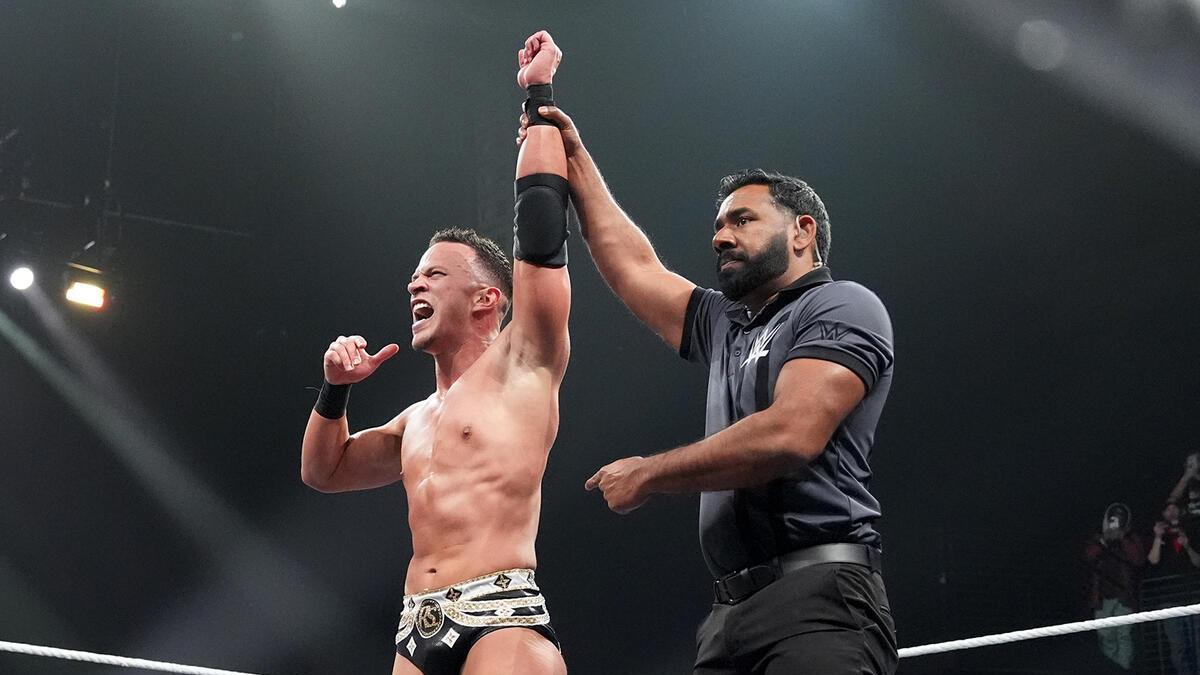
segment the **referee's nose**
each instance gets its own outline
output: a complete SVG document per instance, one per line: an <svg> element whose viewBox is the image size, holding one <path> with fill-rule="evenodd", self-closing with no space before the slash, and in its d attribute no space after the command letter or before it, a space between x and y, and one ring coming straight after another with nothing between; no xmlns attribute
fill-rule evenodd
<svg viewBox="0 0 1200 675"><path fill-rule="evenodd" d="M736 247L736 243L730 231L730 227L724 226L715 232L712 241L713 250L719 255L724 250Z"/></svg>

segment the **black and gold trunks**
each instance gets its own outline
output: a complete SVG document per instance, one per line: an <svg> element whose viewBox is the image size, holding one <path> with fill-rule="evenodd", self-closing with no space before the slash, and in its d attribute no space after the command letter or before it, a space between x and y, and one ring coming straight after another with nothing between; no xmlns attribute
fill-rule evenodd
<svg viewBox="0 0 1200 675"><path fill-rule="evenodd" d="M458 675L473 644L484 635L505 628L529 628L542 635L557 648L562 648L551 626L546 604L535 582L533 569L512 569L474 578L449 586L406 596L395 640L397 653L408 659L426 675Z"/></svg>

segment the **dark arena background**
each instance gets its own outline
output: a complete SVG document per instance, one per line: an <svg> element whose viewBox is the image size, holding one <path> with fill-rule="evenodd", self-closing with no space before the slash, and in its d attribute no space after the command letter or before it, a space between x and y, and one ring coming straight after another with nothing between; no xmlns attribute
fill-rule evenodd
<svg viewBox="0 0 1200 675"><path fill-rule="evenodd" d="M884 569L901 647L1091 618L1084 551L1110 502L1127 503L1145 542L1200 435L1200 9L1195 0L932 1L564 2L329 0L5 0L0 5L0 624L2 640L272 674L389 673L410 545L401 486L327 496L299 480L300 443L330 339L351 333L404 349L352 395L351 428L379 425L433 389L431 358L410 350L407 281L435 228L466 225L511 245L513 171L520 100L513 53L533 30L548 28L566 54L554 85L616 196L672 269L705 286L716 283L711 235L717 180L741 168L762 167L804 177L831 212L833 275L869 286L887 303L896 331L895 382L872 449L873 489L883 504ZM582 484L599 467L618 458L670 449L703 435L705 372L675 357L604 286L577 233L571 236L572 358L561 393L561 427L544 480L538 575L573 675L690 673L697 626L711 603L711 580L697 549L696 496L660 497L621 517ZM899 673L1104 673L1112 669L1093 632L900 661ZM36 675L133 672L109 667L0 652L0 672ZM110 286L104 308L90 311L64 299L64 274L103 268ZM1158 623L1137 625L1135 673L1174 673ZM8 276L25 264L37 280L21 293Z"/></svg>

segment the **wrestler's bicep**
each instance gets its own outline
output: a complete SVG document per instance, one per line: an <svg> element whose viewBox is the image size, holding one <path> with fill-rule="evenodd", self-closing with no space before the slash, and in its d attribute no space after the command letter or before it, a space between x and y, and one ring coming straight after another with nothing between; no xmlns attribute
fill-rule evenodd
<svg viewBox="0 0 1200 675"><path fill-rule="evenodd" d="M359 431L349 436L340 461L330 477L333 489L337 491L363 490L387 485L403 479L402 451L404 430L407 422L406 412L384 425Z"/></svg>
<svg viewBox="0 0 1200 675"><path fill-rule="evenodd" d="M514 266L512 324L514 340L524 359L534 361L536 365L551 367L564 366L569 345L568 338L568 322L571 305L571 286L567 267L544 267L517 260Z"/></svg>

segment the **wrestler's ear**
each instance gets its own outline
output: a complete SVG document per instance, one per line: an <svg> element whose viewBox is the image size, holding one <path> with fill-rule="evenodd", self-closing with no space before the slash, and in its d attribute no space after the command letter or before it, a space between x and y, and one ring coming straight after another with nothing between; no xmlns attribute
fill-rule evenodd
<svg viewBox="0 0 1200 675"><path fill-rule="evenodd" d="M481 289L475 294L475 309L488 310L498 307L502 301L503 297L499 289L493 286L489 286Z"/></svg>

